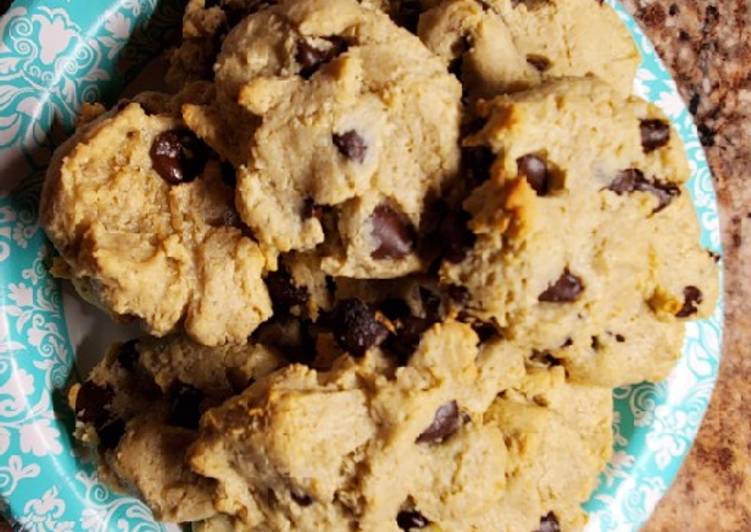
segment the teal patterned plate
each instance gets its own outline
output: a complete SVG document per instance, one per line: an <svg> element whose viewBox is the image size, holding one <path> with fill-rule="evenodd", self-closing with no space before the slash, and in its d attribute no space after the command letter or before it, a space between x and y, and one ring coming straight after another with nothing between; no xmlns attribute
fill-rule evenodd
<svg viewBox="0 0 751 532"><path fill-rule="evenodd" d="M49 246L36 221L40 182L52 151L71 127L78 107L85 101L110 100L155 51L163 49L166 40L176 29L180 14L177 0L17 0L0 22L0 314L0 507L25 531L102 530L164 530L141 502L114 494L98 480L90 463L83 463L74 453L70 433L72 420L65 407L64 390L74 370L74 346L79 347L80 328L91 327L66 300L59 285L44 268ZM721 301L710 319L688 323L683 356L669 378L657 384L646 383L615 390L615 453L601 477L599 487L585 507L590 516L589 531L637 531L671 484L696 435L718 375L723 318ZM649 40L620 5L610 0L641 50L643 61L634 86L635 92L663 108L684 140L693 175L688 185L702 229L701 244L710 251L720 254L720 233L716 199L707 163L692 119Z"/></svg>

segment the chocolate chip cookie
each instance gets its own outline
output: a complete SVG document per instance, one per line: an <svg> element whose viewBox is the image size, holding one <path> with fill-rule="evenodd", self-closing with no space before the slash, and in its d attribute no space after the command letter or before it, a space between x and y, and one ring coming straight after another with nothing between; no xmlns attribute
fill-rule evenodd
<svg viewBox="0 0 751 532"><path fill-rule="evenodd" d="M486 97L533 87L547 80L569 76L595 76L609 83L623 97L630 94L640 55L627 29L609 5L591 0L550 0L530 1L508 0L447 0L422 13L419 20L418 33L425 44L446 62L449 69L462 80L465 93L471 97Z"/></svg>
<svg viewBox="0 0 751 532"><path fill-rule="evenodd" d="M107 482L118 490L140 496L160 520L182 522L208 518L216 513L212 500L215 487L213 482L192 472L184 460L185 452L195 438L201 412L242 390L254 380L270 372L284 362L274 351L257 344L214 348L204 347L178 335L161 339L141 339L114 346L94 369L86 381L71 388L68 401L76 414L76 437L96 454L99 473Z"/></svg>
<svg viewBox="0 0 751 532"><path fill-rule="evenodd" d="M708 316L714 308L718 289L715 263L698 244L698 225L685 184L690 172L682 143L659 109L633 96L625 100L607 85L591 78L562 80L525 93L500 97L481 106L485 127L465 140L465 151L484 154L486 179L464 203L476 241L462 261L445 260L441 271L445 281L468 289L467 311L484 319L495 319L507 337L526 341L531 351L546 353L565 364L572 379L609 386L663 378L680 355L685 320Z"/></svg>
<svg viewBox="0 0 751 532"><path fill-rule="evenodd" d="M238 218L234 205L234 169L222 160L174 115L159 107L170 99L149 95L140 102L127 102L80 128L56 153L45 180L41 208L41 224L60 255L53 273L72 280L81 295L122 319L139 319L149 333L160 336L179 328L202 344L244 343L248 335L271 314L271 304L262 276L267 268L267 259Z"/></svg>
<svg viewBox="0 0 751 532"><path fill-rule="evenodd" d="M396 277L422 269L416 240L426 199L443 194L455 174L459 163L458 136L461 87L445 67L415 36L397 26L383 13L350 0L314 1L284 1L245 18L226 38L215 67L218 96L213 106L186 105L182 112L188 126L238 168L237 205L242 218L263 245L281 252L314 250L322 256L321 269L331 275L364 278Z"/></svg>

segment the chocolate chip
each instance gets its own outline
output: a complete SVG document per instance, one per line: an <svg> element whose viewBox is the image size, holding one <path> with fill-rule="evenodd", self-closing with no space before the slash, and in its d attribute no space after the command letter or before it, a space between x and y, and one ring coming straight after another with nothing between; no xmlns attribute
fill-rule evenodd
<svg viewBox="0 0 751 532"><path fill-rule="evenodd" d="M703 301L703 295L700 289L694 286L688 286L684 288L684 304L676 316L680 318L685 318L697 313L698 309L697 305L700 305Z"/></svg>
<svg viewBox="0 0 751 532"><path fill-rule="evenodd" d="M300 73L301 77L308 79L322 66L346 51L348 47L348 43L340 37L334 36L327 39L332 45L324 50L315 47L305 41L301 41L298 45L295 57L296 61L301 65Z"/></svg>
<svg viewBox="0 0 751 532"><path fill-rule="evenodd" d="M580 278L574 275L566 268L559 278L538 296L538 300L541 302L566 303L576 301L584 290L584 286Z"/></svg>
<svg viewBox="0 0 751 532"><path fill-rule="evenodd" d="M527 62L537 70L540 72L544 72L551 67L551 61L546 57L541 55L533 54L528 54L526 57Z"/></svg>
<svg viewBox="0 0 751 532"><path fill-rule="evenodd" d="M654 195L658 201L658 206L651 212L654 214L662 210L670 204L674 198L681 194L680 187L670 182L662 182L656 179L649 181L640 169L630 168L619 172L611 183L607 188L611 191L619 195L636 191L646 192Z"/></svg>
<svg viewBox="0 0 751 532"><path fill-rule="evenodd" d="M200 408L201 401L203 400L203 393L196 388L188 384L177 382L170 392L170 412L167 421L170 425L178 426L189 429L197 429L201 415Z"/></svg>
<svg viewBox="0 0 751 532"><path fill-rule="evenodd" d="M429 427L424 430L416 439L416 443L440 443L455 433L461 427L461 418L456 401L451 401L438 408Z"/></svg>
<svg viewBox="0 0 751 532"><path fill-rule="evenodd" d="M569 337L565 341L562 345L562 346L560 347L565 348L572 346L574 342L573 343L573 339Z"/></svg>
<svg viewBox="0 0 751 532"><path fill-rule="evenodd" d="M642 146L645 153L649 153L668 144L670 137L670 128L669 124L662 120L658 119L646 119L640 121L640 129Z"/></svg>
<svg viewBox="0 0 751 532"><path fill-rule="evenodd" d="M415 247L416 235L414 227L406 217L387 205L381 203L373 212L370 219L372 224L372 236L377 244L376 249L370 254L376 260L388 259L400 259L411 253Z"/></svg>
<svg viewBox="0 0 751 532"><path fill-rule="evenodd" d="M547 514L541 518L540 523L540 527L537 532L560 532L560 526L556 515L552 511Z"/></svg>
<svg viewBox="0 0 751 532"><path fill-rule="evenodd" d="M489 147L482 146L476 147L466 147L462 149L462 164L468 181L473 188L478 186L486 181L490 178L490 170L495 160L495 155Z"/></svg>
<svg viewBox="0 0 751 532"><path fill-rule="evenodd" d="M384 345L398 357L399 364L403 366L408 363L410 358L419 345L423 333L431 327L435 322L427 319L414 316L409 316L398 321L396 332L387 339Z"/></svg>
<svg viewBox="0 0 751 532"><path fill-rule="evenodd" d="M102 426L106 422L109 417L109 406L114 397L113 389L108 385L101 385L97 384L92 381L86 381L81 386L76 397L75 410L77 418L86 423L91 423L96 427Z"/></svg>
<svg viewBox="0 0 751 532"><path fill-rule="evenodd" d="M103 450L112 450L118 445L125 432L126 425L124 421L118 418L105 424L96 431L99 439L99 447Z"/></svg>
<svg viewBox="0 0 751 532"><path fill-rule="evenodd" d="M620 334L616 334L615 337L615 338L618 343L622 343L626 340L624 336Z"/></svg>
<svg viewBox="0 0 751 532"><path fill-rule="evenodd" d="M175 129L160 133L153 141L150 152L153 169L169 184L176 185L193 181L201 174L208 157L208 151L205 145L192 131L185 129Z"/></svg>
<svg viewBox="0 0 751 532"><path fill-rule="evenodd" d="M339 345L351 355L355 357L363 356L368 349L379 345L387 338L389 331L377 318L375 313L371 307L359 299L348 299L339 303L333 313L332 326L335 338Z"/></svg>
<svg viewBox="0 0 751 532"><path fill-rule="evenodd" d="M538 196L546 196L550 188L552 176L548 170L548 166L545 160L539 156L534 154L528 154L521 157L516 160L518 174L524 176L531 187L535 191Z"/></svg>
<svg viewBox="0 0 751 532"><path fill-rule="evenodd" d="M415 529L421 529L427 527L431 522L419 512L414 510L407 510L405 511L400 511L397 515L396 519L398 527L403 530L408 531Z"/></svg>
<svg viewBox="0 0 751 532"><path fill-rule="evenodd" d="M602 347L598 336L591 336L591 348L595 351L597 351Z"/></svg>
<svg viewBox="0 0 751 532"><path fill-rule="evenodd" d="M117 352L116 358L120 366L127 371L132 371L139 358L139 353L136 348L137 340L129 340L120 346Z"/></svg>
<svg viewBox="0 0 751 532"><path fill-rule="evenodd" d="M231 188L235 188L237 183L236 175L236 171L233 165L228 161L222 161L220 165L221 179L225 185Z"/></svg>
<svg viewBox="0 0 751 532"><path fill-rule="evenodd" d="M304 305L308 302L310 295L308 289L304 286L297 286L289 273L285 269L280 269L275 272L269 273L266 278L266 283L272 302L275 312L287 312L292 306Z"/></svg>
<svg viewBox="0 0 751 532"><path fill-rule="evenodd" d="M349 160L351 160L359 163L363 163L367 149L367 145L362 137L355 130L350 130L341 134L332 134L332 141L342 155Z"/></svg>
<svg viewBox="0 0 751 532"><path fill-rule="evenodd" d="M299 493L294 490L292 490L290 494L292 499L299 505L305 507L309 506L313 503L313 499L308 495L304 493Z"/></svg>

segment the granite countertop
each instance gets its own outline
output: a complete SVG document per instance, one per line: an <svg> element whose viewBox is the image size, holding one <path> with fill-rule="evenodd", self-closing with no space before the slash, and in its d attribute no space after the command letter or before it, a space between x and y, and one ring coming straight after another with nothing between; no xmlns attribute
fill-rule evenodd
<svg viewBox="0 0 751 532"><path fill-rule="evenodd" d="M639 20L675 77L679 88L694 115L713 172L720 203L725 269L726 319L724 350L719 379L712 400L695 445L669 493L660 503L645 530L649 532L664 531L749 531L751 527L751 122L751 2L747 0L624 0L624 4Z"/></svg>

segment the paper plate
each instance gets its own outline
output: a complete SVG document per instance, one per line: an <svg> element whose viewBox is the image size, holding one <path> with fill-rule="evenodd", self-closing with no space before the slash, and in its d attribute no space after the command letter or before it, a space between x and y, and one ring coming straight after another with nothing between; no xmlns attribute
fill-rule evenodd
<svg viewBox="0 0 751 532"><path fill-rule="evenodd" d="M39 187L50 153L68 131L82 101L110 100L153 52L164 49L164 39L176 30L180 16L178 1L136 0L17 0L0 22L0 322L0 495L6 512L25 530L163 530L140 501L114 494L97 479L92 466L75 456L70 434L72 418L65 405L64 390L70 381L76 350L90 351L111 340L93 325L100 319L87 307L66 296L44 267L49 247L36 221ZM638 530L670 485L697 432L717 377L721 348L722 302L709 320L688 323L682 360L665 382L626 387L615 391L615 452L595 493L585 507L590 516L589 530ZM650 42L620 5L614 5L641 50L643 60L635 85L635 92L663 108L684 140L693 175L688 184L702 229L701 245L717 254L721 253L717 206L710 173L692 119Z"/></svg>

